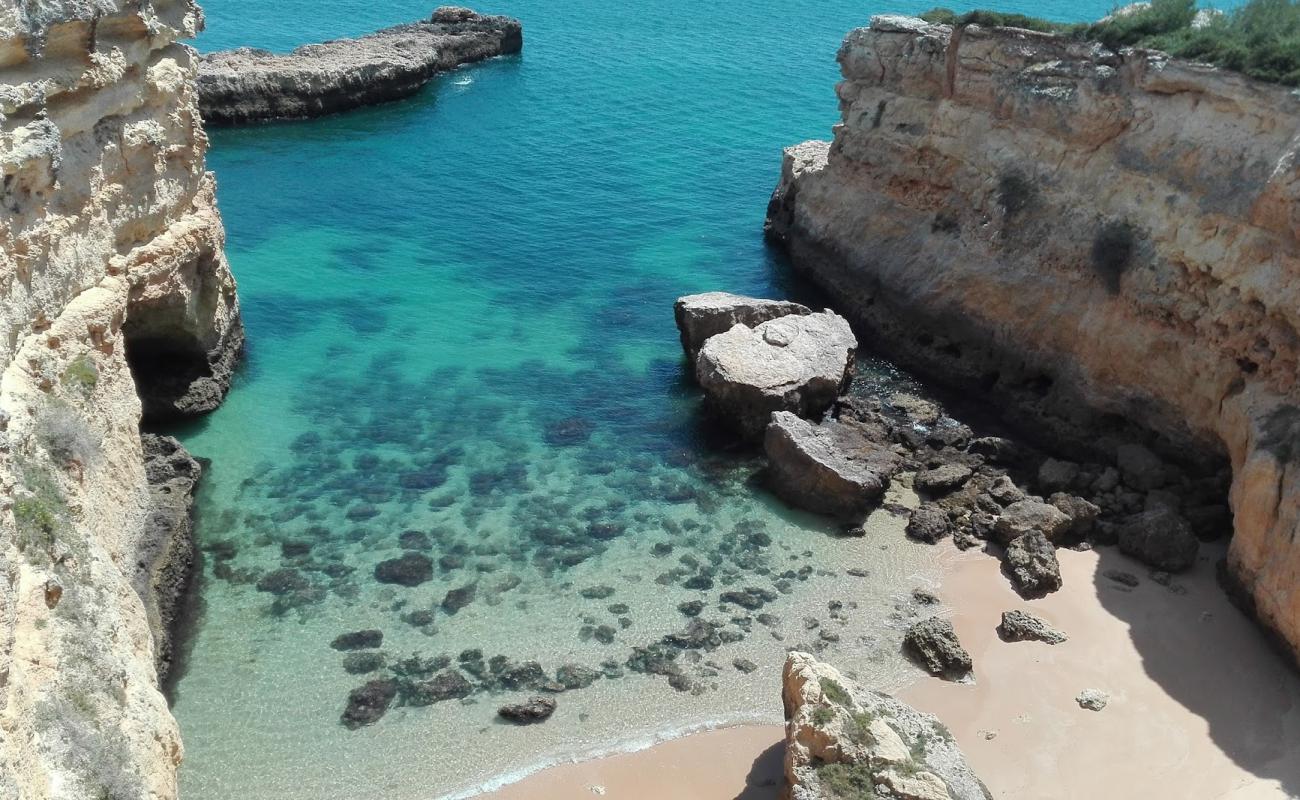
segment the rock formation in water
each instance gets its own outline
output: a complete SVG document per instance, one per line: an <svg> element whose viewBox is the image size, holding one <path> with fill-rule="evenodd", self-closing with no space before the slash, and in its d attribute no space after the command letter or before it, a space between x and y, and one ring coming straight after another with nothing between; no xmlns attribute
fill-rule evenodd
<svg viewBox="0 0 1300 800"><path fill-rule="evenodd" d="M1145 51L1112 52L1102 47L1016 29L954 28L901 17L876 17L869 28L851 32L840 49L842 118L833 143L811 142L789 149L769 211L768 235L788 248L796 267L834 295L884 352L930 375L990 398L1057 445L1120 463L1128 486L1161 486L1168 477L1133 455L1144 449L1211 471L1230 461L1234 533L1226 572L1262 622L1300 656L1300 394L1296 381L1300 341L1300 174L1296 157L1300 99L1287 89Z"/></svg>
<svg viewBox="0 0 1300 800"><path fill-rule="evenodd" d="M803 315L812 313L811 309L794 302L755 298L723 292L710 292L682 297L675 302L674 313L684 352L690 365L694 365L700 349L709 338L727 331L737 324L753 327L770 320L794 314Z"/></svg>
<svg viewBox="0 0 1300 800"><path fill-rule="evenodd" d="M188 494L199 470L174 442L140 437L141 394L163 415L205 410L221 398L228 373L242 341L235 287L223 255L224 234L204 156L207 144L198 115L194 52L176 41L197 34L202 17L191 1L70 0L0 5L0 330L0 706L0 796L29 798L174 797L182 744L158 683L171 651L165 630L183 588L191 554Z"/></svg>
<svg viewBox="0 0 1300 800"><path fill-rule="evenodd" d="M200 110L208 125L228 125L270 120L310 118L407 97L418 91L439 73L499 55L518 53L522 48L522 26L517 20L502 16L484 16L465 8L441 7L427 20L388 28L357 39L343 39L300 47L285 56L247 47L202 56L199 69Z"/></svg>
<svg viewBox="0 0 1300 800"><path fill-rule="evenodd" d="M848 797L875 797L902 800L991 800L991 794L969 767L947 728L934 716L917 711L887 695L858 687L833 667L816 660L813 656L795 651L788 655L783 674L783 701L786 720L786 800L830 800Z"/></svg>
<svg viewBox="0 0 1300 800"><path fill-rule="evenodd" d="M900 459L895 453L864 435L851 422L835 420L815 424L785 411L773 413L764 438L764 449L769 461L769 483L777 494L794 505L819 513L849 518L862 515L879 502L899 466Z"/></svg>

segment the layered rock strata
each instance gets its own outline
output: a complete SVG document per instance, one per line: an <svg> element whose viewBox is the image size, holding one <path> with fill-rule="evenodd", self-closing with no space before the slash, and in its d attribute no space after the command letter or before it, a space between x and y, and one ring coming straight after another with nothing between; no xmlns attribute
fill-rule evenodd
<svg viewBox="0 0 1300 800"><path fill-rule="evenodd" d="M829 800L846 797L875 797L899 800L990 800L991 794L970 768L948 730L934 716L917 711L887 695L859 687L833 667L797 650L788 655L783 674L783 701L786 720L785 800Z"/></svg>
<svg viewBox="0 0 1300 800"><path fill-rule="evenodd" d="M441 7L427 20L388 28L357 39L345 39L303 46L284 56L247 47L203 56L199 76L200 106L204 120L210 125L229 125L271 120L310 118L408 97L420 89L439 73L499 55L518 53L522 48L522 26L517 20L502 16L485 16L464 8Z"/></svg>
<svg viewBox="0 0 1300 800"><path fill-rule="evenodd" d="M130 370L163 355L190 377L182 382L166 371L168 398L205 397L174 403L178 413L212 406L224 392L223 377L211 374L212 362L232 363L242 341L235 287L222 252L224 234L204 156L207 144L198 116L194 52L177 41L197 34L203 19L193 3L181 1L91 0L0 5L0 332L0 728L0 796L28 798L174 797L182 743L159 686L158 667L169 658L165 631L188 558L188 486L197 473L181 451L152 440L149 473L139 429L142 410L137 388L148 394L159 374Z"/></svg>
<svg viewBox="0 0 1300 800"><path fill-rule="evenodd" d="M842 117L833 143L808 143L789 149L769 211L768 233L788 249L796 266L831 293L891 357L954 385L985 394L1049 440L1124 463L1131 484L1143 469L1123 447L1138 444L1212 471L1224 458L1231 462L1234 530L1226 571L1262 621L1300 658L1300 391L1296 383L1300 338L1300 177L1297 158L1300 100L1287 90L1146 51L1120 52L1022 30L934 25L910 18L879 17L847 37L838 55L844 78L838 88Z"/></svg>

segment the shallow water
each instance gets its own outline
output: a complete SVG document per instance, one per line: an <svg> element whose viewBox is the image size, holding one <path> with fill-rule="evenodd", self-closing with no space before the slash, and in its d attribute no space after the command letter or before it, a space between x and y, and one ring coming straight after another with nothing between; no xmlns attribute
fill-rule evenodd
<svg viewBox="0 0 1300 800"><path fill-rule="evenodd" d="M699 725L779 717L779 664L790 646L810 647L887 689L915 674L898 656L896 606L937 574L935 551L903 541L897 519L881 511L865 539L844 539L823 520L785 510L753 481L758 461L707 432L680 356L670 305L679 294L720 288L765 296L797 292L761 239L762 217L784 145L828 134L836 115L834 53L845 31L868 20L867 8L839 0L806 6L780 2L642 4L557 0L483 7L525 20L525 53L447 75L410 101L317 121L214 132L212 153L249 335L249 358L225 407L181 434L192 452L212 460L200 499L199 536L205 550L203 608L174 707L187 745L181 785L186 798L427 798L463 792L551 760L624 746ZM375 724L352 732L339 722L349 691L411 656L452 659L468 648L544 666L616 664L625 675L558 695L559 711L547 724L523 730L495 722L496 707L534 692L477 693L466 700L396 707ZM251 44L278 49L412 19L430 10L419 2L211 0L201 50ZM624 666L633 650L687 627L677 605L692 599L732 642L680 654L685 692ZM388 668L372 675L349 675L329 642L342 632L381 628ZM403 543L432 559L432 580L413 588L375 582L375 564L404 554ZM719 593L750 586L775 595L761 610L719 605ZM1061 19L1099 16L1109 3L1059 5ZM448 591L473 586L473 600L453 614L441 605ZM894 387L903 379L871 361L870 386ZM870 12L922 9L924 4L877 3ZM1021 3L1020 10L1051 14L1055 5ZM733 665L739 658L759 665L748 675Z"/></svg>

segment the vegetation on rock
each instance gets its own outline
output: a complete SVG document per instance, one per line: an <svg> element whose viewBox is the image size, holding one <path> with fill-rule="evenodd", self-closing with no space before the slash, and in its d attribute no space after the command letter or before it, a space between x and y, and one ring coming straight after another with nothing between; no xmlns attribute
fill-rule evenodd
<svg viewBox="0 0 1300 800"><path fill-rule="evenodd" d="M926 21L945 24L1013 27L1063 35L1083 41L1096 41L1115 51L1128 46L1151 49L1233 70L1260 80L1291 86L1300 86L1300 3L1295 0L1253 0L1228 12L1206 11L1199 14L1194 0L1155 0L1148 4L1134 4L1095 23L1060 23L1023 15L980 9L961 14L945 8L936 8L921 15Z"/></svg>

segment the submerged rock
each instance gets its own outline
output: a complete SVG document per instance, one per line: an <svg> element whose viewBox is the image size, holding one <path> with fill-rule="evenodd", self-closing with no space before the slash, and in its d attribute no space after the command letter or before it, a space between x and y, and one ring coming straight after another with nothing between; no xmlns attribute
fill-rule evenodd
<svg viewBox="0 0 1300 800"><path fill-rule="evenodd" d="M438 8L428 20L388 28L363 37L302 46L285 56L247 47L204 55L199 62L199 106L205 124L228 125L278 119L309 118L407 97L420 89L435 75L462 65L499 55L519 52L522 47L522 28L519 21L501 16L484 16L463 8Z"/></svg>
<svg viewBox="0 0 1300 800"><path fill-rule="evenodd" d="M378 648L382 645L384 636L382 631L375 629L367 629L342 634L338 636L331 642L330 647L336 650L343 651Z"/></svg>
<svg viewBox="0 0 1300 800"><path fill-rule="evenodd" d="M774 411L788 411L806 418L819 416L831 406L851 376L857 342L846 320L830 311L772 320L751 328L739 324L705 342L696 363L696 376L710 404L721 419L752 440L762 436Z"/></svg>
<svg viewBox="0 0 1300 800"><path fill-rule="evenodd" d="M1040 618L1020 610L1004 611L997 632L1002 640L1008 642L1038 641L1053 645L1062 643L1068 640L1067 636Z"/></svg>
<svg viewBox="0 0 1300 800"><path fill-rule="evenodd" d="M347 706L341 718L342 725L352 730L374 723L386 713L398 691L398 683L392 679L375 679L354 690L349 694Z"/></svg>
<svg viewBox="0 0 1300 800"><path fill-rule="evenodd" d="M1121 551L1155 568L1169 572L1181 572L1191 568L1195 564L1199 549L1199 541L1188 524L1177 512L1161 507L1128 518L1120 527L1118 533L1118 543Z"/></svg>
<svg viewBox="0 0 1300 800"><path fill-rule="evenodd" d="M812 313L808 307L793 302L761 299L721 292L712 292L679 297L674 306L674 315L683 348L689 361L694 365L699 351L707 340L713 336L727 331L738 324L751 328L770 320L792 315L806 315Z"/></svg>
<svg viewBox="0 0 1300 800"><path fill-rule="evenodd" d="M1025 598L1038 598L1061 588L1062 580L1054 546L1041 531L1034 530L1017 538L1007 546L1003 567L1018 592Z"/></svg>
<svg viewBox="0 0 1300 800"><path fill-rule="evenodd" d="M907 631L904 638L904 651L915 659L931 674L951 679L963 676L973 670L973 662L970 655L962 646L950 621L940 617L933 617L913 624Z"/></svg>
<svg viewBox="0 0 1300 800"><path fill-rule="evenodd" d="M783 703L787 722L785 768L787 798L794 800L831 800L835 798L905 798L931 800L991 800L992 796L969 766L949 731L934 716L919 712L887 695L858 687L834 668L803 652L790 652L783 671Z"/></svg>
<svg viewBox="0 0 1300 800"><path fill-rule="evenodd" d="M775 493L792 504L814 512L846 517L860 514L870 509L883 495L892 475L899 469L899 459L893 452L869 440L853 427L830 419L816 426L786 410L772 414L764 439L764 446L769 462L769 483Z"/></svg>
<svg viewBox="0 0 1300 800"><path fill-rule="evenodd" d="M456 669L447 669L426 680L409 682L402 690L407 704L418 706L428 705L448 700L465 698L473 694L473 685Z"/></svg>
<svg viewBox="0 0 1300 800"><path fill-rule="evenodd" d="M426 555L408 551L398 558L383 561L376 565L374 572L375 579L382 583L396 584L409 587L417 586L432 579L433 571L432 562Z"/></svg>
<svg viewBox="0 0 1300 800"><path fill-rule="evenodd" d="M501 707L498 711L499 716L513 723L523 725L540 723L548 719L556 711L557 703L553 698L534 697L523 703L509 704Z"/></svg>

